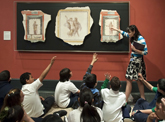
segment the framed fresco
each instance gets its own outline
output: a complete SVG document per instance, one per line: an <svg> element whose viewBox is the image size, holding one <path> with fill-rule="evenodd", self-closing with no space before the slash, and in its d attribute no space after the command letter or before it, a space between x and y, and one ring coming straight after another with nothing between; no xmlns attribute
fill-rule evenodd
<svg viewBox="0 0 165 122"><path fill-rule="evenodd" d="M116 27L126 31L126 27L129 26L129 2L67 2L69 3L63 2L14 2L15 26L15 32L14 36L15 42L15 51L22 51L53 52L90 52L113 53L129 53L129 39L120 35L116 32L109 29L112 27ZM119 14L106 14L105 10L109 12L108 13L116 11ZM100 14L102 18L100 25ZM104 10L102 14L102 10Z"/></svg>
<svg viewBox="0 0 165 122"><path fill-rule="evenodd" d="M108 43L113 42L115 43L123 38L123 35L122 37L121 33L116 32L118 31L114 31L113 32L112 27L115 28L120 29L120 16L117 12L116 10L102 10L100 13L100 19L99 24L101 27L101 42L106 42Z"/></svg>
<svg viewBox="0 0 165 122"><path fill-rule="evenodd" d="M24 34L24 39L32 42L33 43L40 41L43 42L45 41L45 29L47 25L47 24L50 20L51 16L50 18L50 15L45 14L41 11L32 11L29 10L25 11L21 11L23 18L23 23L25 35Z"/></svg>
<svg viewBox="0 0 165 122"><path fill-rule="evenodd" d="M56 18L56 26L55 31L56 37L61 38L64 42L69 44L73 46L75 45L79 45L83 44L83 43L85 36L89 34L90 33L90 29L93 23L93 20L91 16L90 15L90 11L89 7L80 7L82 8L74 7L70 7L72 8L67 8L59 11Z"/></svg>

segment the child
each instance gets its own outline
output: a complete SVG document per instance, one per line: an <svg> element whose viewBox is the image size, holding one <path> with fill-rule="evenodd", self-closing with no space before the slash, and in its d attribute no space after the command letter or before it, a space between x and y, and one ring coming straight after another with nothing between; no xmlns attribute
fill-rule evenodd
<svg viewBox="0 0 165 122"><path fill-rule="evenodd" d="M7 70L5 70L1 72L0 75L0 110L3 104L4 99L6 95L12 88L11 84L10 83L11 79L10 76L10 72Z"/></svg>
<svg viewBox="0 0 165 122"><path fill-rule="evenodd" d="M29 122L35 122L25 113L27 112L24 112L23 108L19 105L15 105L17 106L13 106L9 108L7 108L0 113L0 121L3 122L20 122L24 121Z"/></svg>
<svg viewBox="0 0 165 122"><path fill-rule="evenodd" d="M136 122L146 122L147 120L148 115L151 113L152 113L152 107L153 109L156 105L156 101L159 96L165 95L165 79L159 79L158 82L157 87L154 87L144 79L141 73L137 74L139 75L139 80L141 80L148 89L156 93L155 98L149 103L145 100L141 98L137 100L137 101L133 109L133 110L132 114Z"/></svg>
<svg viewBox="0 0 165 122"><path fill-rule="evenodd" d="M31 117L40 117L46 114L50 109L54 103L54 97L48 97L45 99L38 94L38 89L43 85L42 83L44 79L48 73L52 66L55 60L56 56L54 56L51 60L50 64L47 67L42 73L38 79L34 81L34 79L31 74L27 72L21 75L20 78L20 82L21 82L23 86L22 87L22 91L24 95L23 107L27 114Z"/></svg>
<svg viewBox="0 0 165 122"><path fill-rule="evenodd" d="M90 89L86 88L84 88L84 89L80 91L80 94L78 100L80 104L80 107L79 108L74 110L69 113L68 118L68 122L99 122L103 121L102 112L100 108L92 106L92 102L94 101L93 96L93 95Z"/></svg>
<svg viewBox="0 0 165 122"><path fill-rule="evenodd" d="M71 69L65 68L61 70L59 74L60 75L60 79L55 89L55 93L54 95L56 104L60 107L65 108L72 107L73 104L76 100L77 102L78 95L75 94L80 92L80 91L70 80L71 75L72 77L72 72L69 70Z"/></svg>
<svg viewBox="0 0 165 122"><path fill-rule="evenodd" d="M60 111L55 112L52 114L50 114L45 117L44 118L42 121L43 122L65 122L60 118L63 116L67 117L65 116L67 113L68 112L64 110L60 110Z"/></svg>
<svg viewBox="0 0 165 122"><path fill-rule="evenodd" d="M94 100L93 105L97 107L102 108L103 101L102 100L101 95L98 89L94 87L98 86L97 85L97 78L95 74L91 74L92 69L95 62L97 62L98 58L96 53L94 53L93 56L92 61L89 67L88 68L86 73L83 78L83 84L81 85L80 90L86 88L86 87L89 88L94 96Z"/></svg>
<svg viewBox="0 0 165 122"><path fill-rule="evenodd" d="M156 107L154 108L152 113L148 116L147 121L148 122L153 122L154 119L158 121L158 120L162 120L165 119L165 113L163 112L162 103L161 99L164 98L165 98L165 96L162 96L158 97L158 98L156 102ZM163 106L164 108L164 105Z"/></svg>
<svg viewBox="0 0 165 122"><path fill-rule="evenodd" d="M115 76L111 79L110 84L110 89L104 87L108 86L107 85L111 76L107 73L105 74L106 78L106 79L101 87L101 95L103 99L104 103L103 107L102 111L103 109L103 115L104 121L109 122L123 122L122 109L122 107L126 105L126 96L123 92L119 92L119 87L120 89L121 85L119 78Z"/></svg>
<svg viewBox="0 0 165 122"><path fill-rule="evenodd" d="M23 103L24 97L23 92L19 89L11 89L7 94L5 97L3 105L1 111L1 113L6 113L6 109L9 110L7 109L11 108L15 106L21 106L22 101ZM42 118L31 118L36 122L41 122L42 120ZM26 113L24 110L24 114L30 119L31 119Z"/></svg>
<svg viewBox="0 0 165 122"><path fill-rule="evenodd" d="M18 105L22 106L21 105L21 103L22 103L24 99L24 95L23 92L19 89L11 89L7 94L5 97L3 105L1 109L2 112L5 108L6 107L12 107Z"/></svg>

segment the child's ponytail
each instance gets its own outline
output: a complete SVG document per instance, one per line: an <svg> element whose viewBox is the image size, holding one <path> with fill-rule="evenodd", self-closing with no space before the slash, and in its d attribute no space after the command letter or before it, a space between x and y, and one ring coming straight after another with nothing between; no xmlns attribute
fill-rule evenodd
<svg viewBox="0 0 165 122"><path fill-rule="evenodd" d="M101 120L101 119L95 107L91 106L92 105L93 95L90 89L87 88L83 89L80 93L80 106L83 108L80 119L80 122L100 122Z"/></svg>

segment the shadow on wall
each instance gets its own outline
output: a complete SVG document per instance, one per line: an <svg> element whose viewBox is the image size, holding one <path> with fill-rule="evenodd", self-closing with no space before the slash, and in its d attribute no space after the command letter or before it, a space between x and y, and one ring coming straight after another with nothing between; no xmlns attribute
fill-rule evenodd
<svg viewBox="0 0 165 122"><path fill-rule="evenodd" d="M147 79L149 81L158 81L158 79L165 78L165 77L158 67L156 65L146 58L144 58L145 64L146 65Z"/></svg>

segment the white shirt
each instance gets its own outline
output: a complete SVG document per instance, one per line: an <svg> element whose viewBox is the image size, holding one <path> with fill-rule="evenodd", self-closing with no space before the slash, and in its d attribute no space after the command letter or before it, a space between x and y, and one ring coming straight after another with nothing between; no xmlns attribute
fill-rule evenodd
<svg viewBox="0 0 165 122"><path fill-rule="evenodd" d="M39 77L38 79L34 81L34 82L30 84L26 84L22 86L22 91L24 95L24 99L22 105L23 103L23 107L27 114L31 117L37 117L41 116L44 112L43 113L44 107L41 102L38 92L38 90L43 84L40 82Z"/></svg>
<svg viewBox="0 0 165 122"><path fill-rule="evenodd" d="M68 118L68 122L80 122L80 118L82 111L82 107L78 107L80 108L74 110L69 113ZM100 116L101 121L103 121L103 113L101 109L97 107L95 107L97 111Z"/></svg>
<svg viewBox="0 0 165 122"><path fill-rule="evenodd" d="M69 105L70 101L70 97L71 91L74 95L78 90L77 87L69 80L70 81L61 82L59 81L55 89L55 93L54 96L56 104L60 107L65 108Z"/></svg>
<svg viewBox="0 0 165 122"><path fill-rule="evenodd" d="M101 93L104 103L102 111L103 109L103 117L105 122L123 122L122 119L123 118L122 115L122 106L126 104L126 97L124 93L117 91L113 91L112 89L104 88L106 89L102 89L101 92Z"/></svg>

